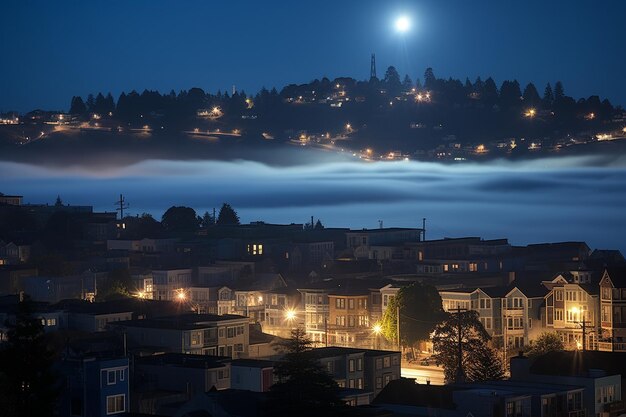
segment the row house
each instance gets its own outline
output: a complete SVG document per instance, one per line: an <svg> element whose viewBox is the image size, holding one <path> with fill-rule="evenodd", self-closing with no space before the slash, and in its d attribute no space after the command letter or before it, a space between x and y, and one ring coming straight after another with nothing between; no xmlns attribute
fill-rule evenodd
<svg viewBox="0 0 626 417"><path fill-rule="evenodd" d="M598 298L599 292L599 285L592 283L592 271L570 271L558 275L550 281L544 281L543 284L550 290L545 297L545 320L544 325L548 331L556 332L561 338L567 349L587 349L592 350L597 348L599 308Z"/></svg>
<svg viewBox="0 0 626 417"><path fill-rule="evenodd" d="M626 352L626 269L608 269L604 271L600 281L600 323L598 349L602 351L619 352Z"/></svg>
<svg viewBox="0 0 626 417"><path fill-rule="evenodd" d="M13 242L4 242L0 239L0 265L14 265L26 263L30 259L31 249L30 245L21 244L17 244Z"/></svg>
<svg viewBox="0 0 626 417"><path fill-rule="evenodd" d="M365 229L358 231L352 231L346 232L347 248L356 259L369 259L386 260L404 258L404 246L411 242L419 242L423 233L423 229L417 228L382 228L378 229Z"/></svg>
<svg viewBox="0 0 626 417"><path fill-rule="evenodd" d="M376 345L376 336L373 331L373 326L381 321L384 310L383 305L387 305L400 288L389 285L382 287L370 287L373 283L368 281L356 286L345 286L332 282L312 288L298 289L302 296L302 306L301 310L304 315L304 328L308 336L314 343L335 346L347 346L372 347Z"/></svg>
<svg viewBox="0 0 626 417"><path fill-rule="evenodd" d="M495 341L499 341L509 349L525 347L542 332L541 314L543 303L543 296L547 291L543 286L530 287L513 284L510 287L503 287L448 290L439 292L442 299L442 304L444 311L452 312L458 309L476 311L483 326L487 332Z"/></svg>
<svg viewBox="0 0 626 417"><path fill-rule="evenodd" d="M136 346L147 346L163 349L169 352L226 356L235 358L244 357L248 354L249 344L249 318L233 315L190 314L152 319L121 321L109 324L111 328L127 335L129 344Z"/></svg>
<svg viewBox="0 0 626 417"><path fill-rule="evenodd" d="M154 299L159 300L175 300L183 298L181 294L185 289L191 286L192 282L192 269L171 269L169 270L153 270L152 273L153 279Z"/></svg>

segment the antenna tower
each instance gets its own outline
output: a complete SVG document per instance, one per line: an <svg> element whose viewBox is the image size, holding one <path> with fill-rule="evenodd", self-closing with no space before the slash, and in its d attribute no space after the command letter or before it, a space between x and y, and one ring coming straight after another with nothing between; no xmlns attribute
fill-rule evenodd
<svg viewBox="0 0 626 417"><path fill-rule="evenodd" d="M373 52L371 55L371 65L370 76L370 80L375 79L377 79L376 70L376 64L375 55Z"/></svg>

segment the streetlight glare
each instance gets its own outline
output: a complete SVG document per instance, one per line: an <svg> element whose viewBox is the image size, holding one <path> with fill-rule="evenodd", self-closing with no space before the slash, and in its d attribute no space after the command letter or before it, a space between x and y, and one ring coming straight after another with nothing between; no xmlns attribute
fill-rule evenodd
<svg viewBox="0 0 626 417"><path fill-rule="evenodd" d="M286 319L291 321L291 320L295 319L296 315L296 312L292 309L288 309L290 310L286 310L285 315Z"/></svg>
<svg viewBox="0 0 626 417"><path fill-rule="evenodd" d="M399 17L398 17L395 22L395 27L398 32L406 32L410 29L411 25L411 22L408 16L404 15Z"/></svg>

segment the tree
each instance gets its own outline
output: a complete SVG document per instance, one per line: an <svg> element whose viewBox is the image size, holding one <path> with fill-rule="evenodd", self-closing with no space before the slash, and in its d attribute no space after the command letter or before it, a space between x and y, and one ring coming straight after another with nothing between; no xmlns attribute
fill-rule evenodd
<svg viewBox="0 0 626 417"><path fill-rule="evenodd" d="M552 88L549 82L547 84L544 90L543 101L542 99L544 106L549 109L552 105L554 101L554 97L552 89Z"/></svg>
<svg viewBox="0 0 626 417"><path fill-rule="evenodd" d="M470 381L475 381L500 380L504 378L504 369L503 364L497 352L492 348L486 345L481 345L475 351L470 354L467 367L467 379Z"/></svg>
<svg viewBox="0 0 626 417"><path fill-rule="evenodd" d="M532 344L527 352L528 356L532 357L536 357L552 351L557 351L564 350L564 345L560 337L556 333L552 332L543 332Z"/></svg>
<svg viewBox="0 0 626 417"><path fill-rule="evenodd" d="M169 232L178 235L195 233L199 226L198 219L196 213L192 208L181 206L180 207L172 206L163 214L161 223L166 232Z"/></svg>
<svg viewBox="0 0 626 417"><path fill-rule="evenodd" d="M83 100L80 96L76 96L72 97L69 113L73 115L82 115L86 113L87 109L87 108Z"/></svg>
<svg viewBox="0 0 626 417"><path fill-rule="evenodd" d="M316 223L315 222L314 230L323 230L325 228L319 219L318 219Z"/></svg>
<svg viewBox="0 0 626 417"><path fill-rule="evenodd" d="M206 229L214 225L215 224L215 220L214 216L207 211L206 210L201 219L201 227Z"/></svg>
<svg viewBox="0 0 626 417"><path fill-rule="evenodd" d="M433 90L436 86L436 79L432 68L428 67L425 71L424 78L424 87L428 90Z"/></svg>
<svg viewBox="0 0 626 417"><path fill-rule="evenodd" d="M494 80L490 77L485 80L483 85L483 89L481 93L481 97L487 104L492 105L496 104L499 96L498 90Z"/></svg>
<svg viewBox="0 0 626 417"><path fill-rule="evenodd" d="M6 323L8 329L6 342L0 351L0 404L2 408L2 415L7 417L52 416L58 392L56 388L56 378L52 370L52 355L43 339L43 326L40 319L33 316L32 303L27 295L18 304L14 323Z"/></svg>
<svg viewBox="0 0 626 417"><path fill-rule="evenodd" d="M398 72L394 66L389 66L385 73L384 79L384 83L386 87L389 94L391 95L395 95L401 91L402 86Z"/></svg>
<svg viewBox="0 0 626 417"><path fill-rule="evenodd" d="M442 307L441 297L434 287L418 283L414 283L408 286L400 288L396 296L390 301L381 321L382 333L387 340L396 342L397 338L397 312L400 308L400 333L401 345L412 346L417 342L427 339L437 323L445 317Z"/></svg>
<svg viewBox="0 0 626 417"><path fill-rule="evenodd" d="M555 84L554 91L554 101L559 102L564 99L565 95L564 89L563 85L561 81L557 81Z"/></svg>
<svg viewBox="0 0 626 417"><path fill-rule="evenodd" d="M265 415L270 416L306 416L335 415L346 407L340 399L338 393L338 386L331 376L320 365L312 349L312 344L303 329L294 329L291 333L291 338L279 342L278 347L284 354L283 358L275 367L274 373L278 381L271 387Z"/></svg>
<svg viewBox="0 0 626 417"><path fill-rule="evenodd" d="M539 104L541 100L538 92L536 88L533 83L528 83L524 90L523 94L524 102L528 105L534 106Z"/></svg>
<svg viewBox="0 0 626 417"><path fill-rule="evenodd" d="M240 225L240 220L235 210L228 203L224 203L221 208L219 212L217 220L217 224L222 225Z"/></svg>
<svg viewBox="0 0 626 417"><path fill-rule="evenodd" d="M108 301L130 297L130 292L132 289L132 279L129 270L121 268L123 269L116 269L109 272L105 283L98 288L97 301Z"/></svg>
<svg viewBox="0 0 626 417"><path fill-rule="evenodd" d="M443 366L445 379L449 382L454 381L460 382L465 379L466 371L469 365L475 360L478 350L485 348L487 342L490 338L488 334L479 320L478 313L470 310L449 314L448 318L437 325L434 330L432 338L433 346L435 353L434 358L437 364ZM461 369L459 369L459 361L461 364Z"/></svg>
<svg viewBox="0 0 626 417"><path fill-rule="evenodd" d="M408 92L409 90L410 92L413 87L413 84L411 79L407 73L407 76L406 74L402 83L402 87L403 91Z"/></svg>

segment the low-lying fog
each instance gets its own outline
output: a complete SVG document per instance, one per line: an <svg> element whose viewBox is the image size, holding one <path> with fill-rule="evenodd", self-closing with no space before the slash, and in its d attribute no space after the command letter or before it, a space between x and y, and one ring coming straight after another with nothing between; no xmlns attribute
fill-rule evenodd
<svg viewBox="0 0 626 417"><path fill-rule="evenodd" d="M243 222L260 220L273 223L305 223L313 216L327 226L359 228L376 228L380 219L386 227L420 227L423 217L427 218L427 239L478 235L487 238L508 237L513 244L574 240L586 241L592 248L616 248L626 253L626 157L571 157L520 162L495 161L491 163L452 165L418 162L394 162L370 163L345 161L291 166L269 166L257 162L181 161L150 160L123 167L105 168L51 168L0 161L0 193L23 195L26 203L53 203L59 194L65 203L91 205L98 211L113 211L116 199L123 193L130 206L127 212L133 215L149 212L159 219L164 211L173 204L193 207L199 215L227 201L237 210Z"/></svg>

